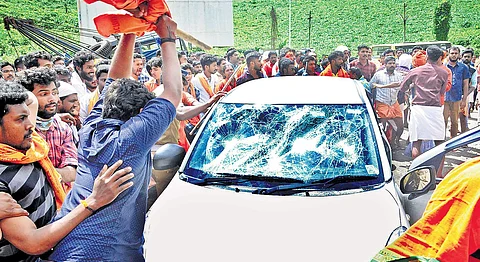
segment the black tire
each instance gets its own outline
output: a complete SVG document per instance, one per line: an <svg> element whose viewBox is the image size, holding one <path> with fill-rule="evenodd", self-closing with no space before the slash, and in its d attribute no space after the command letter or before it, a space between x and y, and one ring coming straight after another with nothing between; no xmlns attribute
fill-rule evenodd
<svg viewBox="0 0 480 262"><path fill-rule="evenodd" d="M91 46L89 47L90 51L94 52L106 58L109 58L111 55L112 50L112 46L110 42L108 40L104 40Z"/></svg>

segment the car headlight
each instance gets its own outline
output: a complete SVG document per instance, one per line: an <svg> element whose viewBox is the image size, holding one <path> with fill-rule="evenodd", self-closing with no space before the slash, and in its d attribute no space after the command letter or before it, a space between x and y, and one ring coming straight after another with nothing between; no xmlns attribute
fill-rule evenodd
<svg viewBox="0 0 480 262"><path fill-rule="evenodd" d="M407 229L405 226L400 226L393 230L389 237L385 246L387 246L391 244L404 233L408 230Z"/></svg>

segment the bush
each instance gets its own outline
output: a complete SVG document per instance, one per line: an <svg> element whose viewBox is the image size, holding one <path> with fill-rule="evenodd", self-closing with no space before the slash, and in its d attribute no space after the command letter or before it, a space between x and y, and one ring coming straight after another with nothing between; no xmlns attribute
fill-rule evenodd
<svg viewBox="0 0 480 262"><path fill-rule="evenodd" d="M437 41L447 41L448 39L448 34L450 29L451 11L451 5L449 1L447 0L443 0L436 8L434 14L434 33Z"/></svg>

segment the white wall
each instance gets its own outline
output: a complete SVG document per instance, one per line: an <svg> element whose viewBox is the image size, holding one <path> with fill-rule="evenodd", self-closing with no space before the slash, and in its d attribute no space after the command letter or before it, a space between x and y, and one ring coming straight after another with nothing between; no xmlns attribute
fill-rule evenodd
<svg viewBox="0 0 480 262"><path fill-rule="evenodd" d="M179 28L189 33L200 40L212 46L234 46L233 27L233 9L232 0L166 0L171 11L173 19L177 22ZM112 7L101 2L98 2L88 5L81 0L77 0L79 13L79 23L80 28L85 28L96 29L92 19L102 13L116 10ZM95 42L88 33L85 36L81 35L81 41L87 43L93 44Z"/></svg>

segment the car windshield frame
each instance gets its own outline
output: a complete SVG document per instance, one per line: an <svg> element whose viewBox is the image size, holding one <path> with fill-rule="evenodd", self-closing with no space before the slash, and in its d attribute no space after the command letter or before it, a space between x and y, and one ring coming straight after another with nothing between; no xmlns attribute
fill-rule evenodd
<svg viewBox="0 0 480 262"><path fill-rule="evenodd" d="M243 185L254 187L271 187L286 184L283 180L293 179L300 180L305 183L347 175L354 177L363 176L372 176L372 179L346 182L341 186L327 189L331 190L341 190L359 188L381 184L385 181L379 145L368 109L364 104L254 104L219 103L213 111L198 138L183 170L185 176L203 180L213 177L220 177L230 174L241 177L243 173L253 183ZM258 180L252 179L258 175Z"/></svg>

